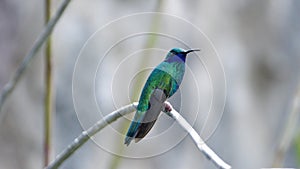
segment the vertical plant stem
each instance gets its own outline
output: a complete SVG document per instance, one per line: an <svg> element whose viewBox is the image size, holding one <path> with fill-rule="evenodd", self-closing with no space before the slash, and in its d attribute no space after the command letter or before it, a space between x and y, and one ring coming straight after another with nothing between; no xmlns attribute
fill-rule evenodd
<svg viewBox="0 0 300 169"><path fill-rule="evenodd" d="M281 167L284 161L285 156L287 151L291 144L292 140L296 137L295 134L296 133L295 131L299 122L300 110L300 83L298 80L297 92L296 90L295 95L292 101L293 101L287 120L284 127L283 133L282 135L274 156L272 167Z"/></svg>
<svg viewBox="0 0 300 169"><path fill-rule="evenodd" d="M51 39L51 35L49 35L49 37L46 43L45 54L45 88L44 109L44 166L46 166L49 164L51 153L51 132L52 124L51 126L52 116L52 66ZM51 15L51 0L45 0L45 25L47 24L50 19Z"/></svg>

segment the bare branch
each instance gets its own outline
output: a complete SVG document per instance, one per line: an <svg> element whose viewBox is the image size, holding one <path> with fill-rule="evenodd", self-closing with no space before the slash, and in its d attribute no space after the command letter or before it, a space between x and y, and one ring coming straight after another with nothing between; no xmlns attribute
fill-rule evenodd
<svg viewBox="0 0 300 169"><path fill-rule="evenodd" d="M44 169L56 169L67 159L92 136L105 127L109 124L121 117L132 112L136 109L138 103L135 103L128 105L117 110L109 114L99 121L94 125L87 130L82 132L64 151L57 155L55 160L48 166ZM164 112L178 122L183 129L187 131L193 140L196 144L199 150L219 168L222 169L231 169L231 166L227 164L221 159L209 148L192 127L175 109L173 109L170 103L166 102L164 108Z"/></svg>
<svg viewBox="0 0 300 169"><path fill-rule="evenodd" d="M231 166L226 163L212 150L211 150L201 138L199 135L185 119L175 110L169 102L165 102L166 105L165 108L167 107L167 110L164 110L164 112L178 122L183 129L186 130L193 140L194 142L197 146L200 151L219 168L222 169L231 169Z"/></svg>
<svg viewBox="0 0 300 169"><path fill-rule="evenodd" d="M22 62L19 66L16 72L13 76L11 80L6 84L2 90L0 97L0 112L2 108L5 101L12 91L13 91L19 80L22 76L24 72L31 60L32 60L43 44L48 38L51 33L53 29L64 12L66 8L71 0L64 0L59 7L57 11L54 16L50 20L42 32L39 36L31 49ZM0 121L4 115L0 114Z"/></svg>
<svg viewBox="0 0 300 169"><path fill-rule="evenodd" d="M107 115L87 130L82 132L65 150L58 155L57 155L55 160L52 163L44 169L56 169L80 147L87 141L89 140L89 138L105 127L109 124L121 117L134 111L137 105L137 103L133 103L133 104L128 105L121 108Z"/></svg>

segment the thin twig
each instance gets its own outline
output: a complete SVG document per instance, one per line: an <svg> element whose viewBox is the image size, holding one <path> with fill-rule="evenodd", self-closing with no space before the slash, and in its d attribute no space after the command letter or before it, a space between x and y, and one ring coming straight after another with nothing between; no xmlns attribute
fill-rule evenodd
<svg viewBox="0 0 300 169"><path fill-rule="evenodd" d="M51 143L51 133L52 123L51 125L52 119L52 106L53 108L52 101L52 73L52 62L51 41L51 35L49 35L49 37L46 43L45 54L45 88L44 109L44 166L47 166L49 163L51 155L52 150L51 152L52 147ZM46 25L49 21L51 16L51 0L45 0L45 23Z"/></svg>
<svg viewBox="0 0 300 169"><path fill-rule="evenodd" d="M57 155L55 160L52 163L44 169L55 169L57 168L67 159L80 147L86 142L90 139L89 138L105 127L109 124L121 117L132 112L136 110L137 103L133 103L133 104L128 105L121 108L107 115L87 130L82 132L67 148L58 155Z"/></svg>
<svg viewBox="0 0 300 169"><path fill-rule="evenodd" d="M16 72L13 76L11 80L3 87L0 97L0 113L1 111L4 103L7 98L14 89L19 80L22 76L24 72L31 60L32 60L43 44L48 38L48 37L51 33L53 29L64 12L66 8L71 0L64 0L59 7L56 13L55 14L47 24L39 36L31 49L22 62L19 66ZM3 114L0 114L0 120L1 120L5 113L1 113Z"/></svg>
<svg viewBox="0 0 300 169"><path fill-rule="evenodd" d="M87 130L82 132L64 151L57 155L55 160L48 166L44 169L56 169L67 159L80 147L89 140L89 138L105 127L109 124L121 117L132 112L136 110L137 103L135 103L128 105L117 110L109 114L99 121L94 125ZM196 144L199 150L219 168L222 169L228 169L232 168L221 159L209 148L192 127L175 109L173 109L170 103L166 102L165 110L164 112L178 122L184 130L186 130L192 138ZM167 106L172 108L170 112L166 111L167 110Z"/></svg>
<svg viewBox="0 0 300 169"><path fill-rule="evenodd" d="M199 135L187 121L174 109L170 103L166 102L165 102L171 109L171 111L164 111L164 112L178 122L183 129L186 130L193 140L194 142L197 146L200 151L205 155L207 159L211 160L218 168L223 169L231 169L231 166L226 163L212 150L211 150L201 138Z"/></svg>

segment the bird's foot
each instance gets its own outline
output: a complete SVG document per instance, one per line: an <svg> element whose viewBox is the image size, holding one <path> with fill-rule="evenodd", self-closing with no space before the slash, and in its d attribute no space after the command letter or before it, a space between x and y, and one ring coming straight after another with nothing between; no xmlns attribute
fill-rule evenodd
<svg viewBox="0 0 300 169"><path fill-rule="evenodd" d="M164 104L164 110L162 111L167 112L171 112L172 110L172 105L171 107L170 103L166 102Z"/></svg>

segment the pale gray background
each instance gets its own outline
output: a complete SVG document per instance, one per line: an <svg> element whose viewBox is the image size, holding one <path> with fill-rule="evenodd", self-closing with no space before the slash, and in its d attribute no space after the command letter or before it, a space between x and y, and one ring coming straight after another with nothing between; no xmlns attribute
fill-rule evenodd
<svg viewBox="0 0 300 169"><path fill-rule="evenodd" d="M226 75L227 89L226 105L223 117L216 130L207 142L218 154L235 168L251 169L265 167L271 167L274 152L282 132L283 125L291 108L292 99L295 92L299 74L300 59L299 55L300 27L299 17L300 13L300 1L294 0L275 0L185 1L177 1L169 0L163 2L159 11L184 18L197 26L210 38L219 54ZM91 34L109 22L123 16L140 12L155 12L157 1L145 2L134 0L115 0L111 1L91 0L81 1L77 0L71 2L55 29L53 36L53 50L56 94L56 107L53 136L54 155L64 149L82 130L75 111L72 98L72 77L76 59L81 48ZM44 71L42 51L35 60L31 63L16 89L6 102L1 113L6 113L0 127L0 168L13 169L18 168L27 169L37 169L42 167L43 115L43 75ZM1 53L0 70L0 89L4 86L15 71L17 66L32 46L34 41L43 28L43 1L37 0L22 1L18 0L0 0L0 49ZM166 153L151 158L139 159L122 159L118 168L126 169L149 168L216 168L195 147L190 138L187 137L174 148ZM101 149L94 142L88 142L63 164L61 168L110 168L113 155ZM140 28L152 22L150 17L149 20L138 21L127 23L123 26L111 30L111 41L118 40L118 35L129 30ZM95 138L110 142L111 147L117 148L122 146L122 140L116 138L107 131L102 131ZM294 143L287 153L284 167L297 167ZM82 81L82 98L92 90L85 79L91 75L81 71L77 77ZM162 115L161 119L152 132L152 134L163 129L172 124L172 120ZM203 82L203 96L207 95L199 104L204 112L207 105L207 98L211 97L209 92L205 93L207 85ZM114 87L118 90L124 87L126 91L122 93L120 103L124 104L130 102L126 98L129 89L121 84ZM179 27L173 27L186 39L193 39L193 34ZM193 86L189 86L191 79L186 77L184 82L185 88L180 92L193 93ZM116 51L115 62L109 62L113 65L123 58L126 50ZM108 113L115 109L109 100L102 114ZM160 62L164 56L157 56L154 51L151 56L155 55L155 59L149 62L153 65ZM84 60L87 66L99 61L97 57ZM91 54L103 55L105 50L95 47L95 51L91 50ZM197 131L201 131L201 119L197 119L194 126ZM143 48L142 44L128 43L128 48ZM197 65L193 64L194 55L188 63L197 74ZM194 97L178 97L188 103L193 103ZM109 89L103 88L102 99L111 97L109 93L104 92ZM54 1L52 8L55 12L61 1ZM202 48L196 40L191 40L192 46ZM168 145L168 140L162 139L151 145L159 143ZM182 112L188 120L193 121L188 112ZM163 49L168 50L172 45L161 44ZM102 116L89 116L93 121ZM200 57L206 58L210 56L199 53ZM177 103L181 100L172 99L173 103ZM84 105L88 107L91 103L87 101ZM177 132L173 132L173 137L176 138ZM168 28L160 27L162 31ZM118 123L112 126L118 128ZM133 62L131 66L139 64ZM178 133L182 132L178 126Z"/></svg>

